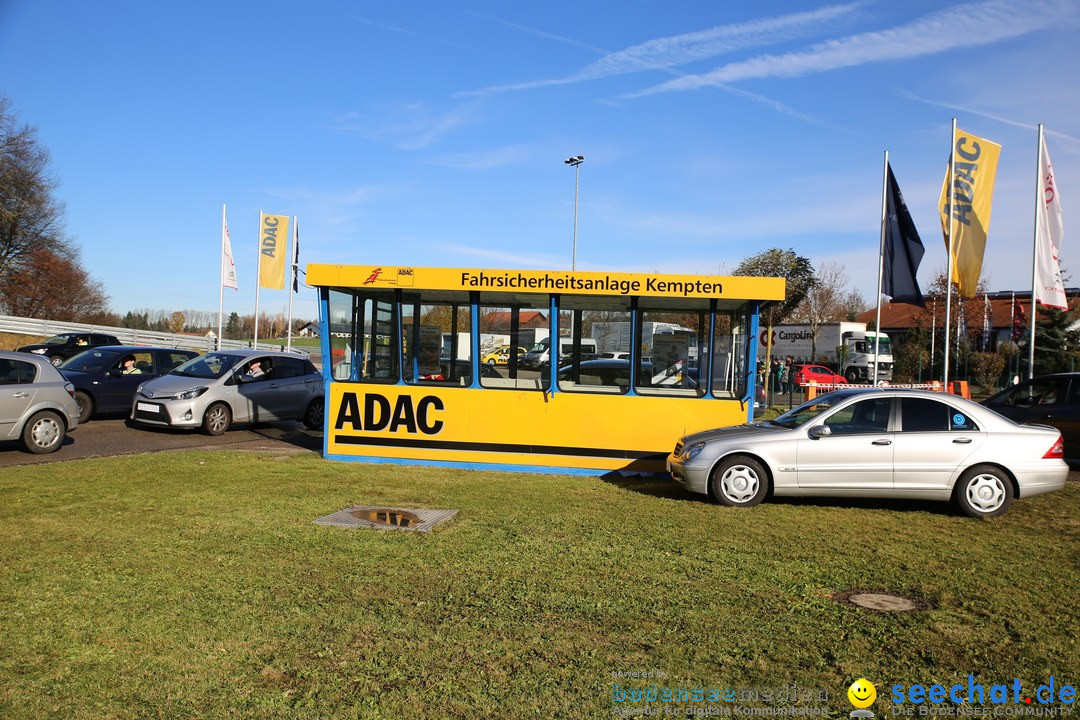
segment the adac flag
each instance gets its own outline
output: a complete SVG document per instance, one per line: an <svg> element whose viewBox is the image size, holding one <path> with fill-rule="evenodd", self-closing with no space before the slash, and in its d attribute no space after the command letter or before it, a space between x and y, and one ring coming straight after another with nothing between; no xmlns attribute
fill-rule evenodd
<svg viewBox="0 0 1080 720"><path fill-rule="evenodd" d="M886 216L885 221L882 292L891 298L893 302L926 306L915 275L924 255L925 249L891 169L887 166Z"/></svg>
<svg viewBox="0 0 1080 720"><path fill-rule="evenodd" d="M997 144L958 129L952 155L945 177L939 202L939 210L947 251L951 250L953 257L953 281L964 298L975 298L990 224L993 191L1001 146ZM950 213L950 184L953 203ZM955 232L955 237L950 244L950 232Z"/></svg>

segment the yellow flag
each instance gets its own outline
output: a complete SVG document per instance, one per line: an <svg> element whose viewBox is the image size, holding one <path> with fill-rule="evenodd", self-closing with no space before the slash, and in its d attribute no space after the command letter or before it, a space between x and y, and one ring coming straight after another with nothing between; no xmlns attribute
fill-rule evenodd
<svg viewBox="0 0 1080 720"><path fill-rule="evenodd" d="M289 235L289 216L260 214L259 255L259 287L269 289L285 289L285 269Z"/></svg>
<svg viewBox="0 0 1080 720"><path fill-rule="evenodd" d="M947 168L939 204L939 209L947 252L950 245L949 188L952 184L954 205L951 225L956 235L952 243L953 265L952 279L957 285L961 296L970 298L976 295L990 223L993 190L1000 151L1000 145L957 129L953 151L954 165L952 177Z"/></svg>

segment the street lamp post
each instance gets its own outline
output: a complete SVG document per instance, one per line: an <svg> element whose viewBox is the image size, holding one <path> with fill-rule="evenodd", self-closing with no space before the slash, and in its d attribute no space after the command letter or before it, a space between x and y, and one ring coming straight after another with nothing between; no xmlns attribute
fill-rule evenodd
<svg viewBox="0 0 1080 720"><path fill-rule="evenodd" d="M576 269L576 253L577 237L578 215L578 203L580 172L580 166L585 160L583 155L580 155L567 158L564 163L575 168L575 191L574 214L573 237L572 271Z"/></svg>

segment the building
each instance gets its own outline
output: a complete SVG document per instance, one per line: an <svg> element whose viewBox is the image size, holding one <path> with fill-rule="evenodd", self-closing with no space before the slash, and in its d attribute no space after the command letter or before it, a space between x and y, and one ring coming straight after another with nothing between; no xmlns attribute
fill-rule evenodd
<svg viewBox="0 0 1080 720"><path fill-rule="evenodd" d="M954 328L959 326L963 335L980 351L996 351L1000 343L1013 338L1021 340L1030 333L1028 321L1031 315L1031 290L1022 292L1006 291L989 292L963 302L963 313L958 313L954 295L954 308L950 321ZM916 327L921 327L928 332L933 329L941 333L945 319L945 297L926 297L926 308L900 303L888 303L881 306L881 329L896 342L903 342L905 336ZM1071 313L1080 308L1080 288L1068 288L1066 292ZM871 326L876 322L877 308L872 308L858 316L857 320Z"/></svg>

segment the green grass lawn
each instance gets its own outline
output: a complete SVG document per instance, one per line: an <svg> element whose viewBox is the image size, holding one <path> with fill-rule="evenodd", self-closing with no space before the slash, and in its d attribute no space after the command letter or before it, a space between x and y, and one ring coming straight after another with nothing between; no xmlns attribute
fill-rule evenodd
<svg viewBox="0 0 1080 720"><path fill-rule="evenodd" d="M334 463L307 454L288 457L222 452L182 452L5 468L0 485L0 718L339 718L612 717L612 672L659 670L667 687L776 688L792 684L827 691L833 716L847 716L847 685L863 676L878 686L877 716L888 715L891 684L966 682L969 672L988 685L1019 678L1027 690L1050 679L1080 685L1078 634L1080 487L1019 502L1001 519L979 522L953 515L944 504L854 501L772 502L748 511L711 506L664 482ZM315 526L312 520L355 504L460 509L458 517L429 535ZM937 609L900 615L875 614L835 603L830 595L849 588L891 589L930 600ZM620 686L646 686L650 681L619 681Z"/></svg>

